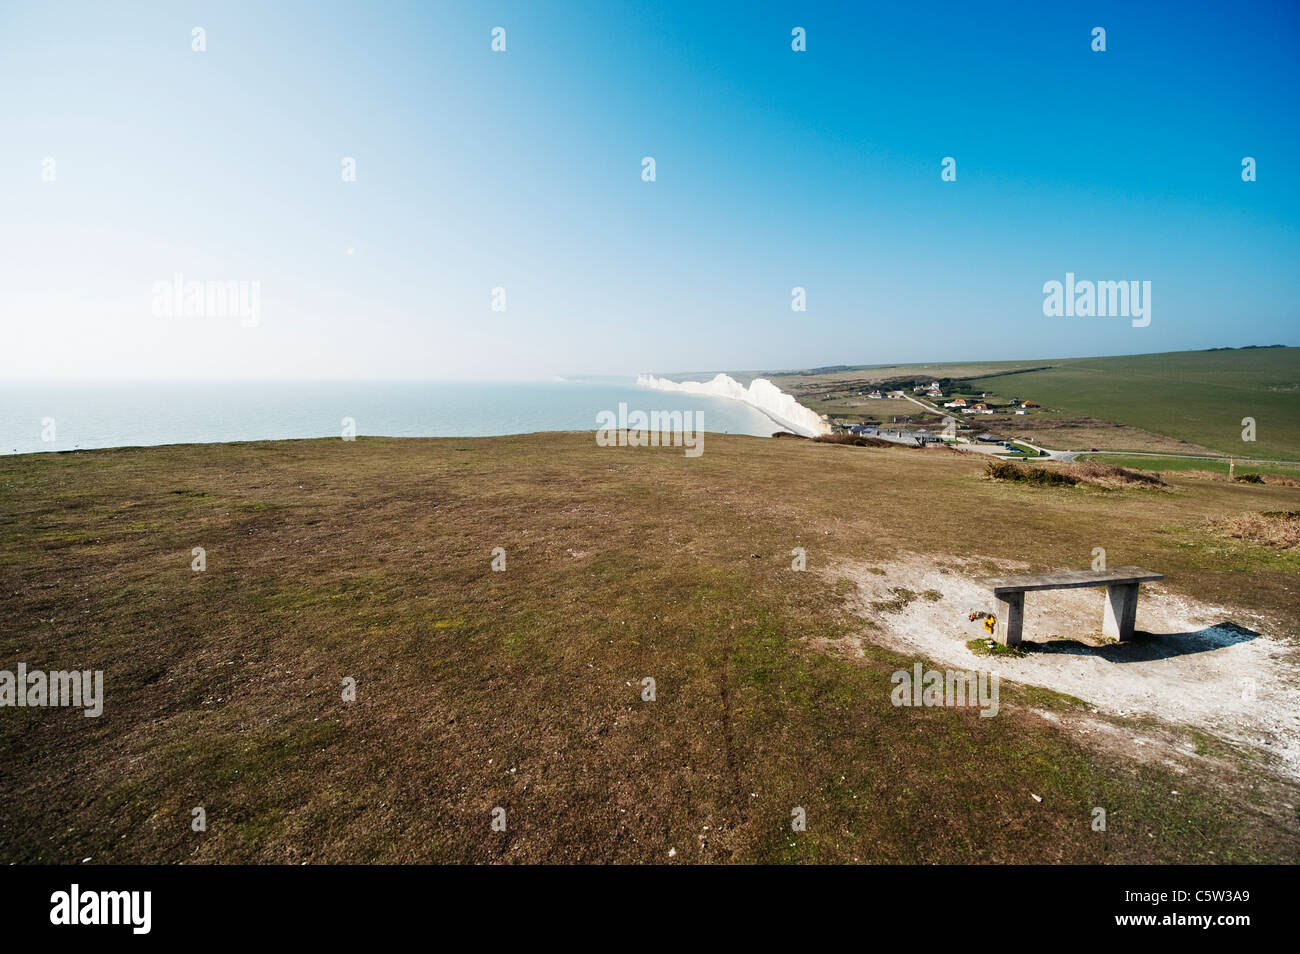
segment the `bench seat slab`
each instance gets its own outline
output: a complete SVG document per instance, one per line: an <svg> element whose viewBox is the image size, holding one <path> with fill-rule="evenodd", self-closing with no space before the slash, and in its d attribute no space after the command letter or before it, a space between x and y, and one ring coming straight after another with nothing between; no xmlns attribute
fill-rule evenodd
<svg viewBox="0 0 1300 954"><path fill-rule="evenodd" d="M1058 589L1152 582L1165 579L1163 575L1135 566L1121 566L1108 570L1065 570L1048 573L1026 574L986 579L984 583L991 588L997 597L1009 592Z"/></svg>

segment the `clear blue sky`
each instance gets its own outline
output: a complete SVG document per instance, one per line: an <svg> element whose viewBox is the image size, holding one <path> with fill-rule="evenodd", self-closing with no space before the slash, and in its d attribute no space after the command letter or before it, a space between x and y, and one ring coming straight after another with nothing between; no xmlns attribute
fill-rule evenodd
<svg viewBox="0 0 1300 954"><path fill-rule="evenodd" d="M602 3L69 3L4 0L0 19L0 375L514 378L583 374L1131 353L1252 344L1295 343L1300 292L1300 6L1292 2L804 4ZM1070 270L1081 278L1152 281L1152 323L1043 317L1041 285ZM181 272L187 279L260 281L260 322L154 316L153 284ZM790 288L807 288L808 312L790 311ZM1257 158L1258 182L1241 182L1241 157ZM942 157L957 158L957 182L940 182ZM808 52L790 50L792 27L806 27ZM341 182L342 157L357 158L357 182ZM507 52L492 53L490 30L507 28ZM657 182L641 181L641 157L656 158ZM1090 50L1092 27L1107 29L1107 52ZM492 287L506 288L507 312L490 310ZM207 52L190 50L194 26L206 29ZM56 181L42 181L43 158L55 158Z"/></svg>

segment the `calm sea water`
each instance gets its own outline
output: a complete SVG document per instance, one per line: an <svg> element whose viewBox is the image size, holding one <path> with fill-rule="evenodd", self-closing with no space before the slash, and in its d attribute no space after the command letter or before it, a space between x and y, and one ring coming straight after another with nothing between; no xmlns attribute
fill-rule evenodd
<svg viewBox="0 0 1300 954"><path fill-rule="evenodd" d="M595 430L598 411L617 411L621 401L631 409L702 412L705 431L769 436L780 427L751 406L728 399L678 394L636 387L631 378L557 383L353 382L14 382L0 384L0 452L7 454L105 447L341 436L343 417L354 418L359 436L486 436L560 430ZM52 418L54 441L43 440Z"/></svg>

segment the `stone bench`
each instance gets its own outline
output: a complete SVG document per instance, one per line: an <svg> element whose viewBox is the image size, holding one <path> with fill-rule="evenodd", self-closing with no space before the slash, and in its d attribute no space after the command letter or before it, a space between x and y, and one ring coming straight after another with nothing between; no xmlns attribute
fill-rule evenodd
<svg viewBox="0 0 1300 954"><path fill-rule="evenodd" d="M998 602L996 639L1005 645L1014 646L1022 641L1024 594L1029 591L1105 586L1107 589L1102 634L1123 641L1130 639L1134 631L1139 583L1162 580L1165 576L1134 566L1123 566L1108 570L1071 570L993 578L984 581L992 590Z"/></svg>

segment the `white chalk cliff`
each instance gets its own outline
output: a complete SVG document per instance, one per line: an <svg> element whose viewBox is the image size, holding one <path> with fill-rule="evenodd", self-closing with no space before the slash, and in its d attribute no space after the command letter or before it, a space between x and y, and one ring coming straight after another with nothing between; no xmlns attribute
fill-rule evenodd
<svg viewBox="0 0 1300 954"><path fill-rule="evenodd" d="M788 430L806 437L812 437L832 432L830 426L819 414L801 405L790 395L780 390L767 379L759 378L753 380L747 388L725 373L720 373L708 382L683 381L679 382L644 374L638 376L637 385L660 390L728 398L749 404Z"/></svg>

